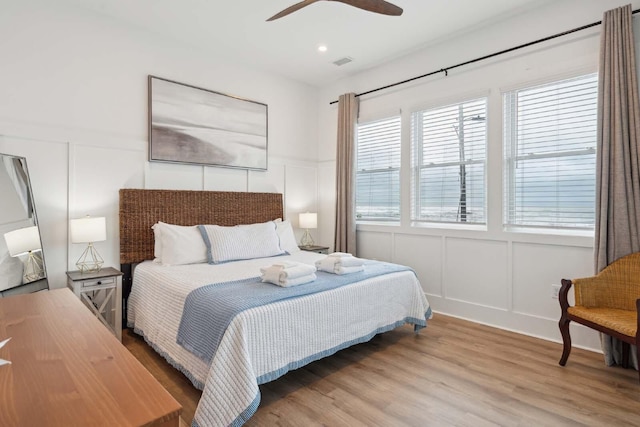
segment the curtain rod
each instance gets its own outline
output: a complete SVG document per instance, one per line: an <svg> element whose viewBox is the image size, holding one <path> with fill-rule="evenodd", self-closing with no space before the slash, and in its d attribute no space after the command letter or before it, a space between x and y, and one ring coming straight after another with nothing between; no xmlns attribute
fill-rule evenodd
<svg viewBox="0 0 640 427"><path fill-rule="evenodd" d="M474 63L520 49L573 33L587 29L601 24L603 21L598 21L593 23L589 24L540 39L503 50L444 68L398 82L364 92L354 95L358 97L365 95L393 87L414 81L426 77L440 73L444 73L447 77L449 70ZM632 10L632 14L640 13L640 9ZM330 105L338 103L338 99L329 103Z"/></svg>

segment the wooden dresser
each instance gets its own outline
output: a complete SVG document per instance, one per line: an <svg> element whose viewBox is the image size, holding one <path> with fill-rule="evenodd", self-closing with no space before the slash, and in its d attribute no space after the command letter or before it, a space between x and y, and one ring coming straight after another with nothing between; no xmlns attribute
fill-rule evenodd
<svg viewBox="0 0 640 427"><path fill-rule="evenodd" d="M178 426L181 406L128 351L104 325L66 288L0 299L0 342L7 338L12 338L0 351L0 359L10 360L12 364L0 366L0 426Z"/></svg>

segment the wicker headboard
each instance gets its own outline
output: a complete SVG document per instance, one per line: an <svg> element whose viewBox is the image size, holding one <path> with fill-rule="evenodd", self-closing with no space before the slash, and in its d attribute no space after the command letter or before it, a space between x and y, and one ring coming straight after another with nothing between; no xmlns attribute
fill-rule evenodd
<svg viewBox="0 0 640 427"><path fill-rule="evenodd" d="M211 191L159 190L132 189L120 189L120 264L136 263L153 258L154 241L151 226L159 221L181 225L215 224L227 226L264 222L278 218L283 218L283 201L282 194L274 193L225 192Z"/></svg>

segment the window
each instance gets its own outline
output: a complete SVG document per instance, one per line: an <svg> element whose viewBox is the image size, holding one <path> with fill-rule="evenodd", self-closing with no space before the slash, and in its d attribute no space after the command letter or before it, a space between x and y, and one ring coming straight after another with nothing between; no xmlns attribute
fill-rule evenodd
<svg viewBox="0 0 640 427"><path fill-rule="evenodd" d="M412 188L412 221L419 221L479 224L486 224L485 193L486 130L486 97L453 105L412 113L412 145L413 149L412 164L413 169Z"/></svg>
<svg viewBox="0 0 640 427"><path fill-rule="evenodd" d="M505 196L504 219L506 226L523 226L551 228L593 229L595 218L595 161L597 130L597 73L547 84L504 93Z"/></svg>
<svg viewBox="0 0 640 427"><path fill-rule="evenodd" d="M400 175L401 141L401 120L398 116L377 121L359 124L357 130L357 161L356 184L356 216L358 221L400 221Z"/></svg>

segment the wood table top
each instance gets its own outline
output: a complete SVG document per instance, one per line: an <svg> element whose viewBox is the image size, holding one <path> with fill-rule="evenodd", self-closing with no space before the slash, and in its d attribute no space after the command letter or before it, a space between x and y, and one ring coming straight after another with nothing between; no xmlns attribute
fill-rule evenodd
<svg viewBox="0 0 640 427"><path fill-rule="evenodd" d="M67 288L0 299L0 341L12 337L0 351L0 359L10 360L11 364L0 366L0 426L99 426L177 426L182 407L109 331Z"/></svg>

